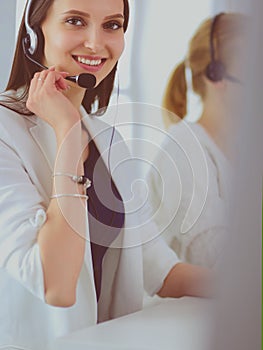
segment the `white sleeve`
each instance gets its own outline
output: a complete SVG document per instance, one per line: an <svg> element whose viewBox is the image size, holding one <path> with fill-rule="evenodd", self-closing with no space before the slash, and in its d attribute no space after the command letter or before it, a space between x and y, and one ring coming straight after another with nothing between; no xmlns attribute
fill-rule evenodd
<svg viewBox="0 0 263 350"><path fill-rule="evenodd" d="M171 139L167 139L163 144L159 153L154 161L154 165L149 171L147 175L147 182L149 189L149 201L153 211L153 218L162 236L182 261L190 263L203 265L211 267L215 264L221 252L226 231L226 204L224 199L220 197L218 186L218 170L208 152L204 147L205 167L208 173L208 180L206 184L203 176L193 176L193 171L190 160L186 156L181 148ZM199 149L192 148L192 157L196 156L198 160ZM186 217L187 213L187 219L186 223L190 223L189 228L184 231L183 224ZM195 194L195 201L193 201L193 194Z"/></svg>
<svg viewBox="0 0 263 350"><path fill-rule="evenodd" d="M144 288L148 294L152 296L160 290L166 277L173 266L180 262L180 260L174 251L169 246L163 238L162 233L152 218L152 209L147 200L140 209L139 215L141 222L142 239L143 259Z"/></svg>
<svg viewBox="0 0 263 350"><path fill-rule="evenodd" d="M175 230L178 229L174 224L176 215L180 209L182 193L180 177L177 168L177 163L170 156L165 143L164 144L163 149L158 153L153 162L153 165L149 169L146 175L146 181L148 188L148 196L147 200L152 212L152 219L155 223L160 234L166 242L170 245L173 238L176 233Z"/></svg>
<svg viewBox="0 0 263 350"><path fill-rule="evenodd" d="M174 251L172 250L162 238L163 237L159 237L154 240L150 242L144 244L143 249L144 283L144 287L147 293L152 296L158 292L161 288L165 279L169 272L177 263L181 262Z"/></svg>
<svg viewBox="0 0 263 350"><path fill-rule="evenodd" d="M11 146L12 141L3 141L3 130L1 130L0 145L0 249L0 268L2 268L11 276L37 297L44 301L44 283L42 265L40 257L39 247L37 241L37 235L40 228L46 220L45 208L42 204L42 199L36 188L32 183L21 160Z"/></svg>
<svg viewBox="0 0 263 350"><path fill-rule="evenodd" d="M211 227L211 228L200 233L196 235L186 248L185 257L188 262L194 264L211 268L214 268L224 251L226 233L226 229L223 227Z"/></svg>

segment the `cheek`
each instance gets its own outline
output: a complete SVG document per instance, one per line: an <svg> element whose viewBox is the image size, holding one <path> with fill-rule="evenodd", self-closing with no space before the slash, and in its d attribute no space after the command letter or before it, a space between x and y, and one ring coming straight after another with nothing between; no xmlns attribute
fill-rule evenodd
<svg viewBox="0 0 263 350"><path fill-rule="evenodd" d="M44 38L45 46L45 52L47 56L53 56L57 54L61 54L65 53L70 50L75 46L79 44L80 39L78 36L74 35L69 31L67 32L63 32L59 27L50 25L49 27L43 26L42 30Z"/></svg>
<svg viewBox="0 0 263 350"><path fill-rule="evenodd" d="M58 35L53 35L50 39L50 37L45 40L46 46L47 48L51 48L55 51L66 52L78 44L76 37L68 35L66 35L68 36L56 34Z"/></svg>

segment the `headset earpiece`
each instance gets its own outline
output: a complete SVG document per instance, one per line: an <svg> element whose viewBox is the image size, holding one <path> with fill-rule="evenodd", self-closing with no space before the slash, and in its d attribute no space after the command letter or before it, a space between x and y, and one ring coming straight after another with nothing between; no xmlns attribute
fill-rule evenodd
<svg viewBox="0 0 263 350"><path fill-rule="evenodd" d="M37 33L33 30L29 24L29 16L32 0L28 0L28 2L26 6L25 17L25 22L26 32L27 32L26 36L23 40L23 42L24 46L27 51L27 53L31 55L31 56L35 54L37 50L38 44L38 37Z"/></svg>
<svg viewBox="0 0 263 350"><path fill-rule="evenodd" d="M218 82L224 80L222 79L226 79L232 82L242 85L242 82L237 78L227 73L225 66L221 61L215 59L215 50L213 40L214 42L214 34L215 26L218 20L224 13L219 13L219 14L215 16L212 22L210 33L210 51L211 61L206 68L205 73L206 77L211 81L214 82Z"/></svg>
<svg viewBox="0 0 263 350"><path fill-rule="evenodd" d="M218 61L213 61L207 66L206 71L206 77L210 80L214 82L222 81L225 76L226 72L225 67L222 62Z"/></svg>
<svg viewBox="0 0 263 350"><path fill-rule="evenodd" d="M224 64L220 61L215 59L215 55L214 42L213 44L214 38L214 34L215 26L218 20L224 13L219 13L221 14L216 15L213 20L212 22L210 34L210 51L211 61L208 65L205 72L207 78L212 81L215 82L221 81L225 76L226 72Z"/></svg>
<svg viewBox="0 0 263 350"><path fill-rule="evenodd" d="M27 32L26 37L23 39L25 47L28 53L32 56L36 53L38 44L38 37L36 33L35 33L32 29L30 34L27 30Z"/></svg>

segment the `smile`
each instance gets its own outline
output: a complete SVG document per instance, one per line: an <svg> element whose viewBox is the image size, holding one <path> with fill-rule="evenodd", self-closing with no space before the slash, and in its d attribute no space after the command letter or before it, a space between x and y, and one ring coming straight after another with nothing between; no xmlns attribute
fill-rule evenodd
<svg viewBox="0 0 263 350"><path fill-rule="evenodd" d="M102 62L104 60L100 59L94 60L87 59L83 57L79 56L74 56L74 59L78 61L80 63L90 66L99 66Z"/></svg>

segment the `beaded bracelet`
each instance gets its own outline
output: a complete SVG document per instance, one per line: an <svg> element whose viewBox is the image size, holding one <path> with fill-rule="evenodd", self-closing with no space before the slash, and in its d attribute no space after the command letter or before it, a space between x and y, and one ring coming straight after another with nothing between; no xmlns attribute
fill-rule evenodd
<svg viewBox="0 0 263 350"><path fill-rule="evenodd" d="M69 177L72 181L78 184L79 184L83 185L85 190L89 188L91 185L92 184L90 180L83 175L80 175L80 176L69 173L65 173L59 172L53 174L52 177L61 176L65 176Z"/></svg>

